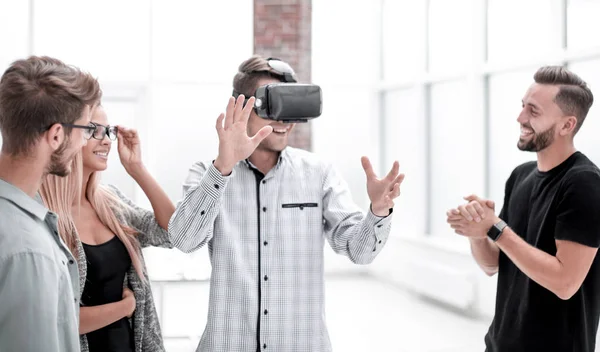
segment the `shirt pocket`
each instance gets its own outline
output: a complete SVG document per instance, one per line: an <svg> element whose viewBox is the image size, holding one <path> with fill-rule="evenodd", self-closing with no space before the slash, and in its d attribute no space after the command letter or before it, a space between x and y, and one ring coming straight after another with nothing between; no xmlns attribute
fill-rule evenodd
<svg viewBox="0 0 600 352"><path fill-rule="evenodd" d="M280 205L278 220L280 226L279 231L288 235L296 241L302 242L310 239L319 238L322 234L322 209L319 202L305 201L282 201Z"/></svg>
<svg viewBox="0 0 600 352"><path fill-rule="evenodd" d="M304 210L304 208L316 208L318 207L318 203L304 202L306 203L284 203L282 204L282 208L286 209L297 208L301 210Z"/></svg>

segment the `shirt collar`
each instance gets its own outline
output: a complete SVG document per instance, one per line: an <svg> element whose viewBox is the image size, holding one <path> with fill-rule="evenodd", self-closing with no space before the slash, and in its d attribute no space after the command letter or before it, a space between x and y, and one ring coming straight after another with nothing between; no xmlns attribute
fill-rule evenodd
<svg viewBox="0 0 600 352"><path fill-rule="evenodd" d="M277 164L275 166L276 169L280 168L280 167L285 159L286 160L289 156L289 154L286 147L283 151L281 151L279 156ZM245 159L245 163L249 168L253 169L257 169L257 167L251 162L250 162L249 158L247 158Z"/></svg>
<svg viewBox="0 0 600 352"><path fill-rule="evenodd" d="M34 198L32 198L17 187L1 179L0 180L0 198L3 198L13 203L25 211L44 221L48 213L48 209L44 205L38 192Z"/></svg>

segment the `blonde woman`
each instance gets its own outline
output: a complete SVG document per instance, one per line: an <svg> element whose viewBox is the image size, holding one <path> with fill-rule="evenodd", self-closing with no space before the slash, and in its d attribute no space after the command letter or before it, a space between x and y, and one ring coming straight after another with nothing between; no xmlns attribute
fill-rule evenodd
<svg viewBox="0 0 600 352"><path fill-rule="evenodd" d="M79 269L81 300L79 329L82 351L111 351L144 352L164 351L162 336L144 263L141 248L147 246L172 247L166 229L175 207L166 194L144 167L141 158L139 137L135 130L109 126L106 114L102 106L94 108L92 119L95 128L87 144L73 162L73 173L67 177L47 176L40 192L47 207L59 214L59 232L77 260ZM115 188L101 185L99 181L100 172L107 168L107 160L113 141L117 140L120 159L127 172L140 186L150 200L154 213L138 207Z"/></svg>

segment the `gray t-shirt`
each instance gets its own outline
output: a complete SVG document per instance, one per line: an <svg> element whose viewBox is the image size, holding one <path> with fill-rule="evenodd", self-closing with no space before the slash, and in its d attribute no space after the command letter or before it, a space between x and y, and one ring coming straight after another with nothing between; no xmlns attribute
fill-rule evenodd
<svg viewBox="0 0 600 352"><path fill-rule="evenodd" d="M74 258L58 234L57 225L57 215L44 207L39 196L35 200L16 187L0 179L0 351L57 352L79 352L79 282L77 264Z"/></svg>

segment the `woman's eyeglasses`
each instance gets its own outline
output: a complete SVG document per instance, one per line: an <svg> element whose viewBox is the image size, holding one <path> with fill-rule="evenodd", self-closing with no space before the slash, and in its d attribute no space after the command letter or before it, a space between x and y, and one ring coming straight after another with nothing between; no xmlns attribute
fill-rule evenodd
<svg viewBox="0 0 600 352"><path fill-rule="evenodd" d="M90 123L95 126L95 128L92 135L93 138L98 140L102 140L104 139L107 134L109 138L109 139L113 141L117 139L118 128L115 126L106 126L94 123Z"/></svg>
<svg viewBox="0 0 600 352"><path fill-rule="evenodd" d="M106 126L91 122L87 125L65 124L61 124L66 127L77 128L84 129L84 138L88 140L92 138L98 140L102 140L108 135L109 139L113 141L117 139L118 128L115 126Z"/></svg>

